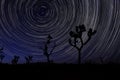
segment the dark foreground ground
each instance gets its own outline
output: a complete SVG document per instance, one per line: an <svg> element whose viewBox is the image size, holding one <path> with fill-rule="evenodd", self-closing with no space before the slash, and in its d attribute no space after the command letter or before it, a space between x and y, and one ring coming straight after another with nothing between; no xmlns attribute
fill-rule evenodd
<svg viewBox="0 0 120 80"><path fill-rule="evenodd" d="M36 63L32 64L19 64L15 65L5 64L0 64L0 78L2 73L2 75L8 75L12 74L12 78L13 77L17 79L15 80L19 80L19 79L23 74L26 78L27 75L28 78L33 77L34 74L36 76L33 78L39 78L37 79L31 79L34 80L55 80L53 79L58 80L86 80L93 79L93 78L97 80L99 79L104 80L104 77L108 76L109 77L113 76L113 74L117 74L118 73L119 75L120 71L120 64L79 64L81 65L75 64L56 64L50 63L52 64L44 63ZM16 78L16 76L20 76L18 77Z"/></svg>
<svg viewBox="0 0 120 80"><path fill-rule="evenodd" d="M70 72L68 71L80 72L91 71L96 70L100 71L104 70L108 71L112 71L112 69L114 69L118 70L120 68L120 64L116 64L110 63L112 64L108 63L110 64L89 64L91 63L83 64L63 64L49 63L34 63L30 64L14 64L16 65L10 64L0 64L0 70L16 71L65 71Z"/></svg>

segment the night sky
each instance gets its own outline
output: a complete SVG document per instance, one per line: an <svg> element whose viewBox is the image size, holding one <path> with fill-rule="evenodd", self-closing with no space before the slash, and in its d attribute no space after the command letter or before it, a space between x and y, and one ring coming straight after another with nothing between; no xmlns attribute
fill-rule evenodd
<svg viewBox="0 0 120 80"><path fill-rule="evenodd" d="M89 28L92 28L93 30L97 30L97 33L95 34L87 45L85 45L82 51L82 64L86 61L91 60L97 63L100 63L100 56L105 62L109 62L111 60L115 62L119 62L120 63L120 14L120 0L0 0L0 46L5 48L4 49L4 53L5 57L4 62L10 63L12 58L16 55L20 56L20 60L19 63L21 63L25 62L24 56L34 56L33 61L36 62L40 61L41 62L46 62L46 58L43 54L43 51L39 48L43 48L44 44L45 44L46 38L49 34L53 37L52 42L56 42L57 46L54 51L52 55L50 57L54 62L59 63L77 63L77 50L71 46L68 42L69 38L70 38L69 33L70 31L75 29L75 25L76 26L83 24L86 26L87 32ZM87 33L83 34L83 40L86 41L87 37Z"/></svg>

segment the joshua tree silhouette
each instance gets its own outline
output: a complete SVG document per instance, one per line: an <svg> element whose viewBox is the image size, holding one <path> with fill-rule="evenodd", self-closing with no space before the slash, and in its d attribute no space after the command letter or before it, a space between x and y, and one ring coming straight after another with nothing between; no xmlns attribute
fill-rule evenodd
<svg viewBox="0 0 120 80"><path fill-rule="evenodd" d="M33 56L27 56L29 57L25 57L26 61L27 65L28 64L32 63L33 59Z"/></svg>
<svg viewBox="0 0 120 80"><path fill-rule="evenodd" d="M14 58L12 60L12 64L17 64L19 60L20 57L18 56L14 56Z"/></svg>
<svg viewBox="0 0 120 80"><path fill-rule="evenodd" d="M48 35L47 40L47 42L45 44L43 49L41 50L43 50L43 54L47 57L47 62L50 63L51 62L50 58L50 54L51 56L53 52L56 47L56 43L54 43L54 45L52 49L50 50L49 51L49 46L51 43L52 38L53 39L51 35Z"/></svg>
<svg viewBox="0 0 120 80"><path fill-rule="evenodd" d="M85 45L89 42L91 38L96 32L96 30L93 31L90 27L89 31L87 33L88 38L84 43L82 36L83 34L86 30L85 25L78 25L80 26L76 26L76 29L74 33L74 31L70 31L69 35L70 35L71 38L69 40L69 44L74 47L78 50L78 64L81 64L81 51L84 46ZM81 44L81 45L78 44L82 43Z"/></svg>
<svg viewBox="0 0 120 80"><path fill-rule="evenodd" d="M2 62L5 57L3 54L3 48L1 48L0 51L0 63L2 63Z"/></svg>

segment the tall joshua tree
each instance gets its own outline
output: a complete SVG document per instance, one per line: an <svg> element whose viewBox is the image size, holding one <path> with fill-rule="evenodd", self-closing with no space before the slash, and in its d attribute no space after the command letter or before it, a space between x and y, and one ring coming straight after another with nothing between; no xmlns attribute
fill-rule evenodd
<svg viewBox="0 0 120 80"><path fill-rule="evenodd" d="M0 63L2 63L2 62L5 57L3 54L3 48L1 48L0 51Z"/></svg>
<svg viewBox="0 0 120 80"><path fill-rule="evenodd" d="M45 44L43 49L41 50L43 50L43 54L46 56L47 60L48 63L52 62L50 60L50 54L51 56L56 46L55 42L54 45L50 51L49 46L51 43L52 38L53 39L51 35L48 35L47 40Z"/></svg>
<svg viewBox="0 0 120 80"><path fill-rule="evenodd" d="M75 31L71 31L69 34L71 38L69 40L69 44L74 47L78 50L78 64L81 64L81 51L84 46L85 45L90 41L92 37L96 32L96 30L92 30L91 27L87 33L88 38L84 43L82 36L85 31L86 33L86 30L85 25L78 25L80 26L76 26L76 30ZM81 45L80 46L80 44L81 44Z"/></svg>

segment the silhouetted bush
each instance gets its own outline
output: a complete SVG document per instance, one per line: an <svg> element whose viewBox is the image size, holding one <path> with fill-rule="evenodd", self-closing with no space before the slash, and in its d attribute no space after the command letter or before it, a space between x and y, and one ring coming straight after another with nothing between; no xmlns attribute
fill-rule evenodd
<svg viewBox="0 0 120 80"><path fill-rule="evenodd" d="M3 54L0 54L0 63L2 63L2 62L5 57Z"/></svg>
<svg viewBox="0 0 120 80"><path fill-rule="evenodd" d="M18 64L19 58L21 57L17 56L14 56L13 61L12 59L12 64Z"/></svg>
<svg viewBox="0 0 120 80"><path fill-rule="evenodd" d="M3 48L1 48L0 51L0 63L2 63L2 62L5 57L3 54Z"/></svg>
<svg viewBox="0 0 120 80"><path fill-rule="evenodd" d="M33 56L27 56L29 57L25 57L26 63L28 64L32 63L33 60Z"/></svg>

